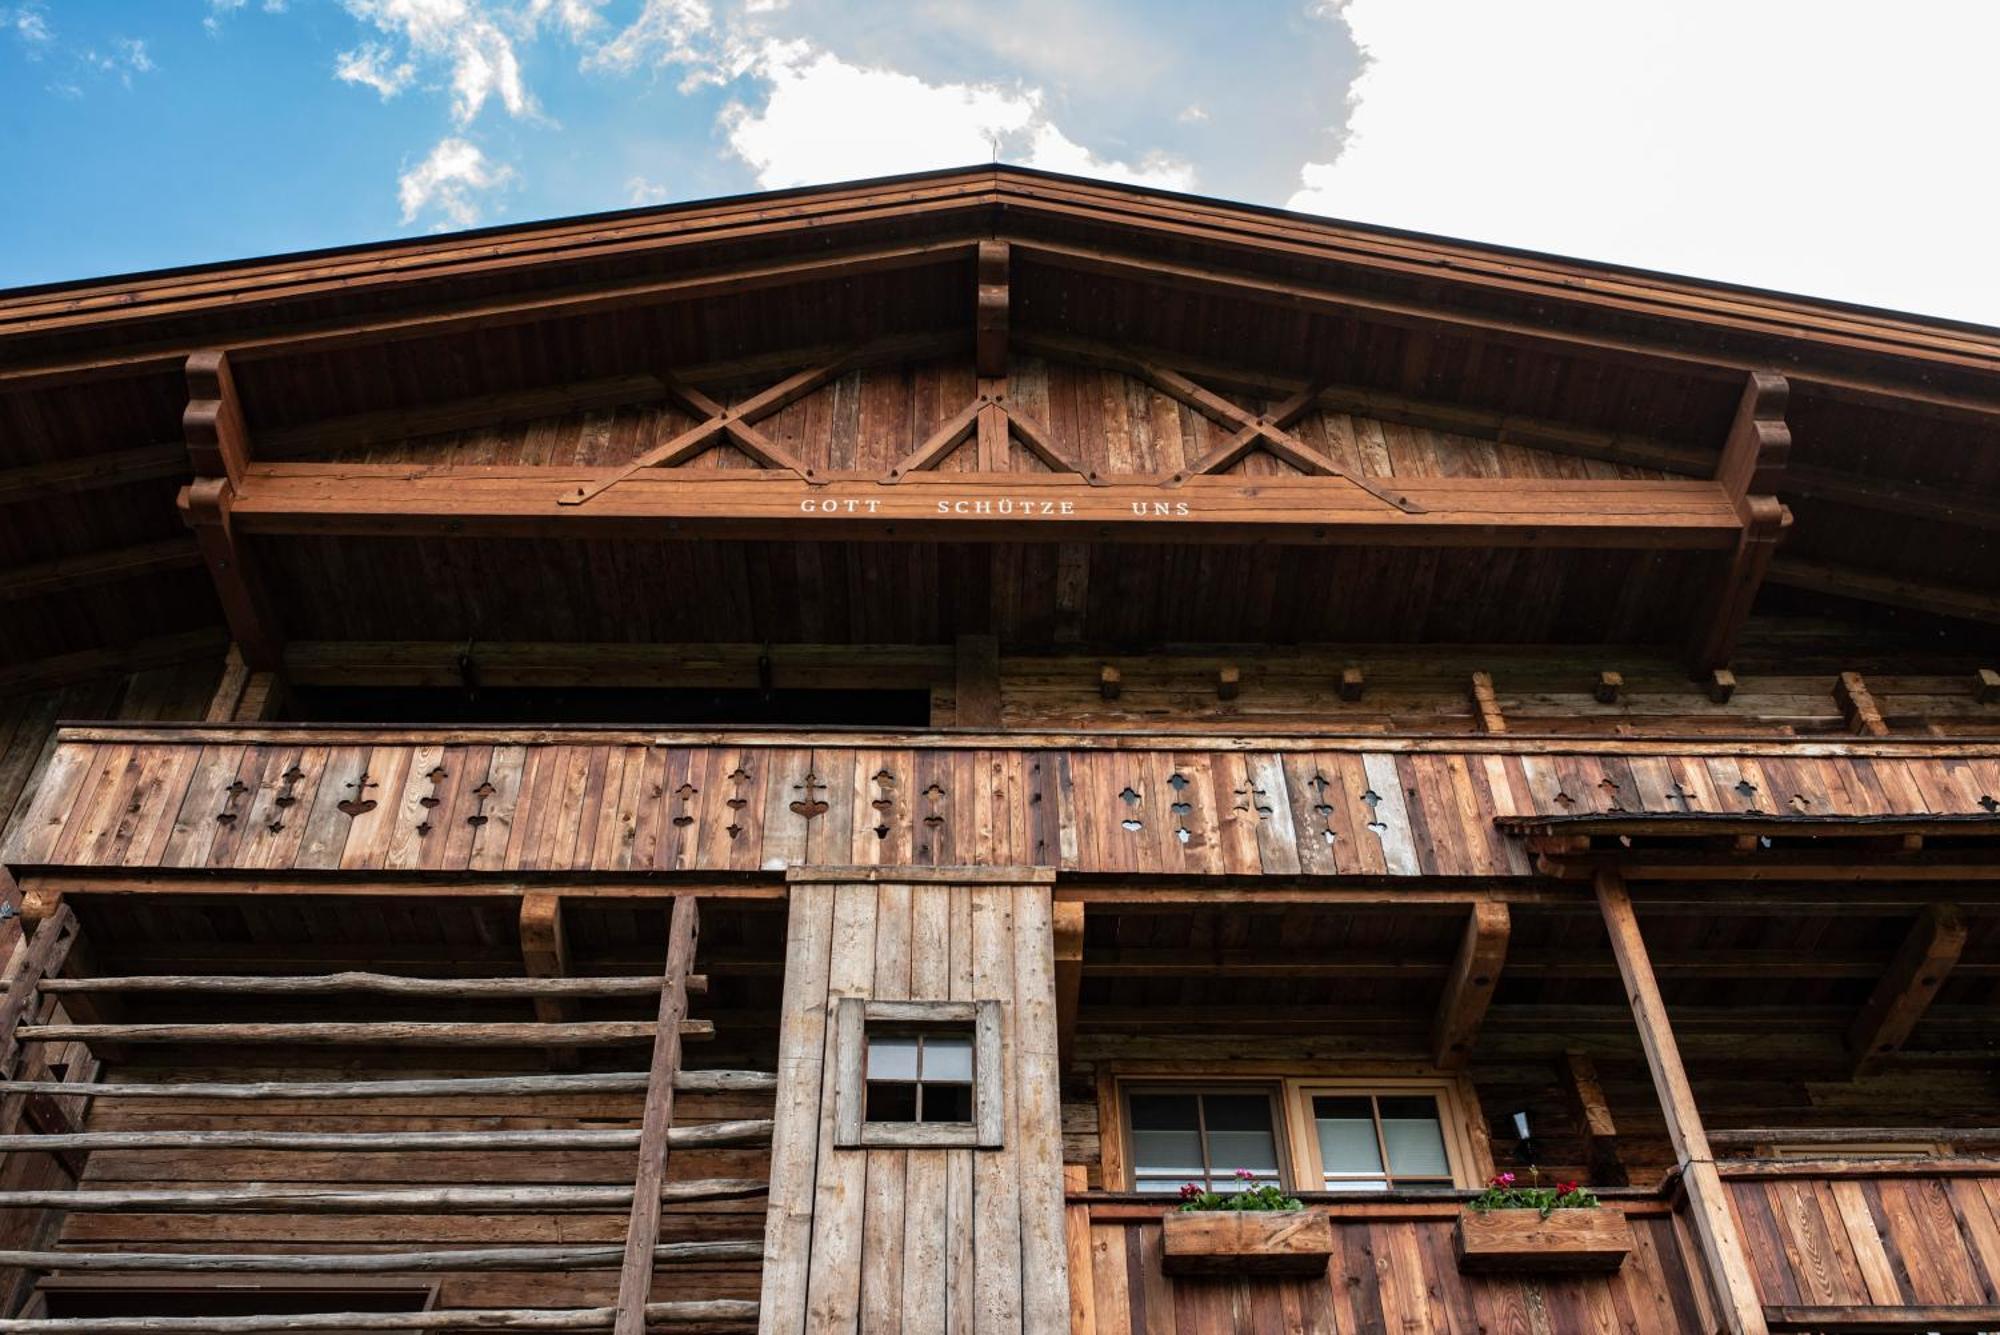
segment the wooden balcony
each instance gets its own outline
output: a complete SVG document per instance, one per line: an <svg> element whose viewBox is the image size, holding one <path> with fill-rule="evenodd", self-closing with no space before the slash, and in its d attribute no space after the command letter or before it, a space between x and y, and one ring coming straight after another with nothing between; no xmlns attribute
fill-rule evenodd
<svg viewBox="0 0 2000 1335"><path fill-rule="evenodd" d="M1371 1198L1314 1197L1308 1204L1330 1216L1336 1247L1324 1275L1177 1279L1162 1269L1162 1214L1172 1205L1124 1193L1071 1193L1066 1218L1074 1331L1110 1332L1469 1330L1692 1332L1719 1328L1676 1180L1655 1189L1608 1193L1604 1208L1624 1214L1634 1241L1630 1256L1615 1273L1462 1273L1453 1254L1453 1229L1466 1193ZM1720 1166L1732 1212L1742 1231L1768 1331L1987 1331L2000 1321L2000 1157L1919 1161L1733 1161Z"/></svg>

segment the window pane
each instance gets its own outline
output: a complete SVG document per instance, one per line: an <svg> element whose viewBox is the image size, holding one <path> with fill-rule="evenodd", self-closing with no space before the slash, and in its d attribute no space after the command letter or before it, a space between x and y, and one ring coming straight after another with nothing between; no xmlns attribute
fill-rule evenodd
<svg viewBox="0 0 2000 1335"><path fill-rule="evenodd" d="M1330 1177L1342 1174L1380 1174L1383 1170L1368 1098L1315 1097L1313 1105L1323 1173Z"/></svg>
<svg viewBox="0 0 2000 1335"><path fill-rule="evenodd" d="M1205 1180L1198 1133L1192 1129L1184 1131L1135 1130L1132 1137L1135 1170L1142 1175L1172 1179L1175 1187L1184 1182Z"/></svg>
<svg viewBox="0 0 2000 1335"><path fill-rule="evenodd" d="M1198 1126L1197 1100L1194 1094L1133 1094L1130 1099L1130 1110L1132 1125L1135 1130L1178 1130L1195 1131Z"/></svg>
<svg viewBox="0 0 2000 1335"><path fill-rule="evenodd" d="M925 1083L942 1082L971 1083L973 1078L973 1046L970 1038L950 1036L933 1036L924 1038L922 1058L922 1078Z"/></svg>
<svg viewBox="0 0 2000 1335"><path fill-rule="evenodd" d="M922 1089L921 1121L928 1123L948 1122L953 1123L966 1123L972 1121L972 1087L968 1084L941 1084L925 1082Z"/></svg>
<svg viewBox="0 0 2000 1335"><path fill-rule="evenodd" d="M1430 1096L1385 1097L1380 1100L1384 1141L1388 1149L1391 1173L1398 1177L1449 1177L1450 1167L1439 1121L1436 1099Z"/></svg>
<svg viewBox="0 0 2000 1335"><path fill-rule="evenodd" d="M864 1120L878 1122L911 1122L915 1120L917 1111L915 1084L869 1081L866 1087Z"/></svg>
<svg viewBox="0 0 2000 1335"><path fill-rule="evenodd" d="M1209 1158L1217 1180L1226 1179L1239 1169L1249 1170L1261 1180L1275 1180L1278 1164L1269 1098L1262 1094L1210 1094L1202 1096L1209 1135Z"/></svg>
<svg viewBox="0 0 2000 1335"><path fill-rule="evenodd" d="M917 1079L918 1040L914 1037L870 1035L867 1046L867 1075L870 1080L892 1080L913 1081Z"/></svg>

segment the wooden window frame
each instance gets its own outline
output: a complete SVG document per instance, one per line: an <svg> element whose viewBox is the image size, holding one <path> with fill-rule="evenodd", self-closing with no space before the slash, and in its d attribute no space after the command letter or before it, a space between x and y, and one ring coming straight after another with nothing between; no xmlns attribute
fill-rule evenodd
<svg viewBox="0 0 2000 1335"><path fill-rule="evenodd" d="M1178 1065L1155 1074L1144 1066L1118 1067L1101 1073L1099 1102L1102 1179L1109 1190L1138 1190L1129 1105L1130 1092L1264 1090L1274 1094L1274 1131L1279 1141L1280 1176L1288 1192L1357 1197L1381 1196L1381 1191L1350 1191L1324 1186L1309 1099L1314 1094L1434 1095L1438 1099L1442 1132L1453 1181L1436 1189L1474 1189L1493 1174L1491 1151L1480 1131L1483 1124L1476 1092L1464 1076L1455 1074L1373 1074L1347 1067L1318 1073L1295 1065L1262 1063L1260 1070L1220 1070L1208 1076Z"/></svg>
<svg viewBox="0 0 2000 1335"><path fill-rule="evenodd" d="M1002 1148L1004 1141L1004 1107L1001 1002L996 1000L958 1001L877 1001L849 997L835 1002L835 1094L834 1143L836 1148ZM970 1031L973 1041L972 1122L961 1123L912 1123L872 1122L865 1119L867 1031L870 1025L926 1033Z"/></svg>
<svg viewBox="0 0 2000 1335"><path fill-rule="evenodd" d="M1136 1093L1193 1093L1197 1095L1258 1092L1267 1095L1269 1102L1279 1185L1285 1191L1293 1191L1294 1164L1289 1149L1288 1108L1282 1081L1265 1078L1233 1078L1208 1081L1197 1079L1149 1079L1137 1077L1119 1082L1118 1107L1126 1170L1126 1188L1138 1192L1136 1156L1132 1148L1133 1132L1130 1099ZM1201 1151L1211 1190L1231 1190L1230 1178L1217 1179L1215 1166L1208 1162L1210 1155L1202 1116Z"/></svg>
<svg viewBox="0 0 2000 1335"><path fill-rule="evenodd" d="M1313 1184L1304 1190L1337 1194L1375 1195L1402 1190L1449 1190L1475 1187L1485 1175L1476 1170L1478 1159L1467 1131L1466 1108L1461 1104L1464 1082L1456 1077L1380 1077L1299 1077L1287 1081L1288 1095L1295 1102L1298 1133L1292 1145L1302 1182ZM1433 1096L1437 1102L1439 1124L1449 1170L1449 1182L1431 1178L1404 1188L1392 1179L1386 1145L1379 1142L1385 1182L1381 1192L1325 1184L1311 1099L1323 1095L1347 1097ZM1377 1136L1381 1137L1378 1109Z"/></svg>

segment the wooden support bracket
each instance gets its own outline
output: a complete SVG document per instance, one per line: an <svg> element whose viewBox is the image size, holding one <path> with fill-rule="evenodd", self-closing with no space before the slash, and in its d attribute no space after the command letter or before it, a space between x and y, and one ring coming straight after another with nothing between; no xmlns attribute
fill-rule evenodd
<svg viewBox="0 0 2000 1335"><path fill-rule="evenodd" d="M1364 671L1360 666L1350 665L1342 669L1338 685L1338 694L1343 701L1356 702L1363 699L1366 686Z"/></svg>
<svg viewBox="0 0 2000 1335"><path fill-rule="evenodd" d="M1906 1041L1962 953L1968 937L1968 928L1954 905L1935 904L1928 907L1912 927L1890 965L1848 1030L1847 1043L1858 1075L1864 1073L1872 1062L1897 1050Z"/></svg>
<svg viewBox="0 0 2000 1335"><path fill-rule="evenodd" d="M1507 732L1507 723L1499 704L1491 675L1484 672L1474 672L1470 680L1470 695L1481 731L1488 734L1503 734Z"/></svg>
<svg viewBox="0 0 2000 1335"><path fill-rule="evenodd" d="M1565 1088L1586 1147L1586 1160L1590 1166L1591 1182L1596 1185L1627 1185L1628 1179L1619 1151L1617 1126L1592 1058L1581 1051L1568 1051L1564 1058Z"/></svg>
<svg viewBox="0 0 2000 1335"><path fill-rule="evenodd" d="M1979 703L1986 704L2000 702L2000 671L1990 668L1980 668L1975 673L1972 680L1973 694Z"/></svg>
<svg viewBox="0 0 2000 1335"><path fill-rule="evenodd" d="M1624 680L1621 673L1607 670L1600 672L1593 688L1594 699L1603 704L1615 704L1619 702L1624 688Z"/></svg>
<svg viewBox="0 0 2000 1335"><path fill-rule="evenodd" d="M1836 680L1833 693L1836 702L1851 732L1860 735L1885 736L1890 730L1861 674L1857 672L1842 672Z"/></svg>
<svg viewBox="0 0 2000 1335"><path fill-rule="evenodd" d="M1468 1062L1478 1031L1492 1000L1506 953L1511 924L1508 906L1499 900L1474 903L1435 1018L1432 1034L1434 1063L1442 1069L1460 1069Z"/></svg>
<svg viewBox="0 0 2000 1335"><path fill-rule="evenodd" d="M1059 1072L1068 1070L1075 1059L1075 1046L1083 969L1085 906L1081 901L1057 901L1052 906L1053 946L1058 1063Z"/></svg>
<svg viewBox="0 0 2000 1335"><path fill-rule="evenodd" d="M1116 667L1107 664L1100 667L1098 682L1100 698L1107 701L1114 701L1120 698L1122 691L1122 675Z"/></svg>
<svg viewBox="0 0 2000 1335"><path fill-rule="evenodd" d="M974 345L977 374L982 377L1005 377L1008 368L1010 296L1009 287L1009 246L1005 241L987 240L978 243L976 262L975 327Z"/></svg>
<svg viewBox="0 0 2000 1335"><path fill-rule="evenodd" d="M1732 697L1738 683L1735 675L1732 670L1725 668L1715 668L1709 674L1707 684L1708 698L1714 703L1720 704L1727 703Z"/></svg>
<svg viewBox="0 0 2000 1335"><path fill-rule="evenodd" d="M1233 665L1225 665L1216 670L1216 692L1218 700L1227 701L1236 699L1240 693L1241 673L1239 668Z"/></svg>
<svg viewBox="0 0 2000 1335"><path fill-rule="evenodd" d="M238 486L251 455L249 432L235 387L228 354L221 350L203 350L190 354L184 366L189 398L181 417L189 462L196 477L223 478Z"/></svg>
<svg viewBox="0 0 2000 1335"><path fill-rule="evenodd" d="M1696 626L1689 650L1697 677L1728 663L1769 569L1776 549L1791 522L1791 513L1775 496L1789 460L1791 434L1784 417L1790 388L1784 377L1767 371L1749 374L1715 476L1734 501L1745 526L1735 549L1725 561Z"/></svg>
<svg viewBox="0 0 2000 1335"><path fill-rule="evenodd" d="M193 532L219 598L233 638L247 664L256 671L273 671L282 667L282 641L274 611L253 566L249 564L229 516L236 493L226 478L202 477L182 488L177 501L184 521Z"/></svg>

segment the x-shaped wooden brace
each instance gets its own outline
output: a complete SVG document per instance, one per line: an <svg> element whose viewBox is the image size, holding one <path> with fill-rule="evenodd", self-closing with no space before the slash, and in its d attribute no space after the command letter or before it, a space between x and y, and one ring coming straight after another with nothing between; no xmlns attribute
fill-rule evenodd
<svg viewBox="0 0 2000 1335"><path fill-rule="evenodd" d="M558 498L562 505L581 505L641 470L656 467L671 467L697 455L725 440L767 468L790 471L808 483L819 484L817 473L756 428L756 424L844 373L860 356L852 351L832 361L803 369L733 407L727 407L696 388L665 372L658 377L668 396L703 421L607 475Z"/></svg>
<svg viewBox="0 0 2000 1335"><path fill-rule="evenodd" d="M1015 438L1054 472L1080 473L1090 485L1108 485L1095 471L1085 471L1060 451L1047 429L1021 406L1008 400L996 381L985 384L973 400L934 431L930 437L890 468L880 481L894 485L910 473L931 468L966 441L978 427L984 414L998 414L1000 428L1010 429Z"/></svg>
<svg viewBox="0 0 2000 1335"><path fill-rule="evenodd" d="M1191 465L1165 479L1163 485L1178 486L1194 476L1218 473L1260 447L1307 475L1341 477L1385 503L1408 513L1425 513L1424 507L1392 488L1346 471L1328 456L1299 439L1288 428L1316 405L1325 386L1316 382L1283 401L1266 414L1253 414L1178 372L1092 343L1068 340L1030 340L1030 344L1056 358L1079 359L1131 375L1225 427L1236 428L1230 437Z"/></svg>

